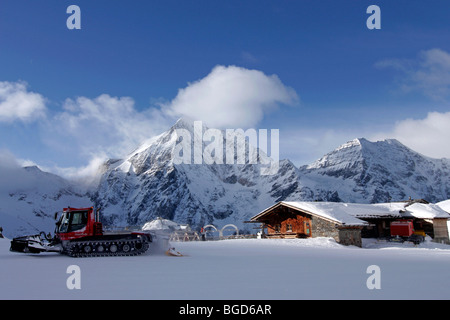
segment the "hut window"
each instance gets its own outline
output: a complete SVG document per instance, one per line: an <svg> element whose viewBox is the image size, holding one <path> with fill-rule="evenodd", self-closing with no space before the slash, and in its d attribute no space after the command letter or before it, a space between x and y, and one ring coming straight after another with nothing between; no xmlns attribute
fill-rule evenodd
<svg viewBox="0 0 450 320"><path fill-rule="evenodd" d="M292 224L287 224L286 227L286 231L288 232L292 232Z"/></svg>
<svg viewBox="0 0 450 320"><path fill-rule="evenodd" d="M280 233L281 229L281 225L280 224L276 224L275 227L275 231L276 233Z"/></svg>

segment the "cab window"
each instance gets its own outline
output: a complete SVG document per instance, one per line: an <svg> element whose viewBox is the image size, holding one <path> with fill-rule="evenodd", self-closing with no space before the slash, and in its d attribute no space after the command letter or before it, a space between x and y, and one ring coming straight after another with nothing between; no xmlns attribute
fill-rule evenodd
<svg viewBox="0 0 450 320"><path fill-rule="evenodd" d="M68 232L76 231L81 229L85 227L87 223L87 216L88 212L86 211L80 211L78 212L72 212L71 215L70 228L69 226Z"/></svg>

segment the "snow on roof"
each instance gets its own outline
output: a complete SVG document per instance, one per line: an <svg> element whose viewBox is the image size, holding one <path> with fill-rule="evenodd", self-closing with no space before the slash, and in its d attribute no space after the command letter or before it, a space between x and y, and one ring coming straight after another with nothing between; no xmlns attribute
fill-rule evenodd
<svg viewBox="0 0 450 320"><path fill-rule="evenodd" d="M319 215L325 218L338 221L339 222L346 225L367 225L367 223L359 218L371 218L390 217L397 218L401 217L397 206L390 204L380 204L376 205L370 204L344 203L328 202L283 202L290 205Z"/></svg>
<svg viewBox="0 0 450 320"><path fill-rule="evenodd" d="M450 213L450 199L448 200L447 200L436 203L437 206L449 213Z"/></svg>
<svg viewBox="0 0 450 320"><path fill-rule="evenodd" d="M279 205L283 205L306 212L338 223L343 225L354 226L361 226L368 225L367 221L360 220L366 218L420 218L424 219L443 218L450 218L450 214L446 212L438 205L432 204L414 203L410 205L406 202L399 202L372 204L342 203L338 202L286 202L282 201L254 216L251 220L256 221L261 217L268 213L273 208ZM450 200L448 204L450 208Z"/></svg>
<svg viewBox="0 0 450 320"><path fill-rule="evenodd" d="M405 211L403 214L404 217L412 217L425 219L444 218L450 219L450 214L438 205L436 204L429 204L415 203L405 207Z"/></svg>
<svg viewBox="0 0 450 320"><path fill-rule="evenodd" d="M356 207L351 204L331 202L280 202L275 205L265 210L259 214L250 219L255 221L259 218L267 213L276 206L280 205L284 205L292 208L301 210L313 215L321 217L328 220L333 221L337 223L342 225L353 226L364 226L369 224L364 221L357 218L349 213L351 211L358 211Z"/></svg>

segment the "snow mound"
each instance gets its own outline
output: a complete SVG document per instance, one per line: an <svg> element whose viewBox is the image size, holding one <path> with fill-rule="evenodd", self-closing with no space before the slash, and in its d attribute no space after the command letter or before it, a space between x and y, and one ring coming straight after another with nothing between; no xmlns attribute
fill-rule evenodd
<svg viewBox="0 0 450 320"><path fill-rule="evenodd" d="M142 230L152 231L155 230L166 230L168 231L177 230L181 229L180 225L170 220L161 218L157 218L157 219L151 221L144 224L142 228Z"/></svg>

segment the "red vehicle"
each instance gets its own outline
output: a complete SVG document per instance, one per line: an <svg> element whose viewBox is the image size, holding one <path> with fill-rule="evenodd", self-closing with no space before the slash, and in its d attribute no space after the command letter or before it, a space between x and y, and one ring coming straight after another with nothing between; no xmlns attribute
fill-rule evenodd
<svg viewBox="0 0 450 320"><path fill-rule="evenodd" d="M409 241L413 242L414 244L418 244L424 241L424 236L420 234L424 232L415 232L413 221L404 219L405 220L398 220L391 222L390 227L390 231L391 237L388 239L391 241L396 241L400 242Z"/></svg>
<svg viewBox="0 0 450 320"><path fill-rule="evenodd" d="M104 233L102 224L99 220L99 210L95 213L93 207L83 208L69 208L64 209L59 219L56 223L55 234L53 237L42 232L36 235L14 238L11 242L10 251L31 253L50 252L58 252L73 257L108 256L138 255L147 251L152 238L149 233L141 232L120 232ZM55 214L55 219L57 218L57 214Z"/></svg>
<svg viewBox="0 0 450 320"><path fill-rule="evenodd" d="M390 230L391 236L407 237L411 236L414 232L414 228L413 223L411 220L396 220L398 221L393 221L390 226Z"/></svg>

